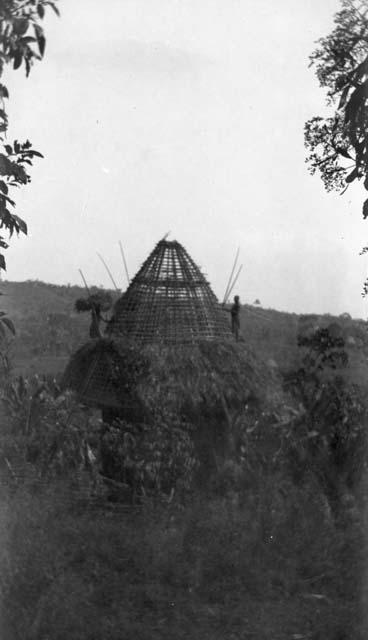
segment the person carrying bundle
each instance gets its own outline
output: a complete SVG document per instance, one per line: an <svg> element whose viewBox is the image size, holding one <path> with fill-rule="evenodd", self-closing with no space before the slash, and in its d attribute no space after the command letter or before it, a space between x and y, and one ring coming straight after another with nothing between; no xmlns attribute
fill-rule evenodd
<svg viewBox="0 0 368 640"><path fill-rule="evenodd" d="M90 295L86 298L81 298L76 301L75 306L76 311L80 312L91 311L91 321L89 333L91 339L97 339L102 337L101 326L100 328L101 322L107 322L102 315L103 312L107 312L112 306L112 300L110 294L104 292L100 292Z"/></svg>

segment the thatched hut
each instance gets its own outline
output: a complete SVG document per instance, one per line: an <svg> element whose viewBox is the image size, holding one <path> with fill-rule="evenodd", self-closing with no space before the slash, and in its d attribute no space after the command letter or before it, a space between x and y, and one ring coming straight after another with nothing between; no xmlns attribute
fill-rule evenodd
<svg viewBox="0 0 368 640"><path fill-rule="evenodd" d="M126 292L117 302L108 332L110 336L126 336L137 344L145 345L159 342L166 345L193 344L201 340L222 340L230 337L228 321L215 296L204 276L182 245L175 241L161 240L156 246L134 278Z"/></svg>
<svg viewBox="0 0 368 640"><path fill-rule="evenodd" d="M125 408L132 403L132 390L138 364L143 359L144 348L155 346L177 350L179 346L192 348L202 342L225 342L232 339L228 318L204 276L182 245L175 241L161 240L148 257L130 284L127 290L116 303L104 339L92 340L82 347L73 355L64 375L64 385L75 390L83 402L104 408Z"/></svg>
<svg viewBox="0 0 368 640"><path fill-rule="evenodd" d="M241 415L247 404L249 416L259 408L274 405L274 399L268 393L273 388L265 378L274 375L262 368L244 343L235 342L230 329L229 317L222 308L203 274L182 246L176 241L161 240L154 249L115 306L104 338L92 340L83 346L72 356L64 375L64 386L74 389L82 402L102 409L104 420L109 423L116 415L131 424L142 424L153 429L164 423L174 430L174 424L184 425L192 434L204 467L208 466L207 453L209 449L225 450L231 441L230 434L235 418Z"/></svg>

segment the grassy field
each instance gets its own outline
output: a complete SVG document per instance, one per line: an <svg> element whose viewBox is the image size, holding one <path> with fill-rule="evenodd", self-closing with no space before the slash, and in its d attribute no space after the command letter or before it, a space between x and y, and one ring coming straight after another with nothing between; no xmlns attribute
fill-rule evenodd
<svg viewBox="0 0 368 640"><path fill-rule="evenodd" d="M100 417L48 391L36 399L37 379L24 388L15 377L62 373L72 351L88 340L88 317L74 313L74 300L85 292L76 287L58 287L41 283L4 283L4 308L15 321L18 338L8 347L13 356L13 368L4 384L0 440L0 549L1 639L6 640L99 640L103 639L278 640L364 640L368 637L367 610L366 534L368 489L365 435L368 423L368 406L366 401L368 342L365 323L348 317L303 316L244 306L241 318L242 345L249 349L249 373L244 377L250 399L245 414L229 415L238 440L237 451L219 459L204 483L190 482L171 491L156 483L154 491L141 469L167 469L173 445L164 427L175 429L183 469L190 452L185 439L180 440L180 422L168 403L171 386L159 390L160 410L152 423L149 441L160 446L140 449L138 434L131 430L135 452L128 448L124 429L111 432L107 442L120 465L134 464L140 478L137 497L130 487L101 478ZM338 323L349 359L347 366L337 367L318 379L316 386L304 384L302 397L284 385L303 365L303 352L298 345L296 336ZM207 443L215 417L207 412Z"/></svg>
<svg viewBox="0 0 368 640"><path fill-rule="evenodd" d="M135 508L88 501L83 493L69 490L65 481L36 489L19 488L10 495L2 490L1 550L1 579L5 616L2 638L90 640L132 638L234 639L281 640L293 639L334 640L365 638L358 583L362 580L361 564L365 551L360 540L350 541L345 532L336 530L326 519L321 519L322 509L315 504L314 515L306 503L306 486L287 499L278 510L277 519L281 513L285 522L278 522L272 536L264 537L262 514L276 525L276 516L267 513L264 499L255 504L249 491L238 505L227 496L195 496L185 505L164 505L149 501ZM305 509L294 510L297 498Z"/></svg>

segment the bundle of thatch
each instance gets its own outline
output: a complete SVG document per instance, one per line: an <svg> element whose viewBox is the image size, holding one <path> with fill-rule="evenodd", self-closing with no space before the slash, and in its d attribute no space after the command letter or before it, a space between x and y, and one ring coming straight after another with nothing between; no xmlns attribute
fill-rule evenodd
<svg viewBox="0 0 368 640"><path fill-rule="evenodd" d="M97 313L105 312L109 310L112 306L113 301L111 296L109 293L101 291L93 294L91 294L86 297L77 299L75 303L75 310L78 312L94 311Z"/></svg>

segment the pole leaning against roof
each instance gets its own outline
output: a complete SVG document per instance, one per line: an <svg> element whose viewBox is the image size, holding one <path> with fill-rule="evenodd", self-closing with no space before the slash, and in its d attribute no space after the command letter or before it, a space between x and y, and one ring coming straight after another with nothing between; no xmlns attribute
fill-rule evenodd
<svg viewBox="0 0 368 640"><path fill-rule="evenodd" d="M123 248L121 241L119 241L120 252L122 257L123 262L128 285L130 284L130 279L127 264Z"/></svg>
<svg viewBox="0 0 368 640"><path fill-rule="evenodd" d="M231 284L231 283L235 270L239 256L240 251L240 247L238 247L235 258L234 262L227 285L224 295L223 302L223 304L225 304L229 296L229 291Z"/></svg>
<svg viewBox="0 0 368 640"><path fill-rule="evenodd" d="M243 265L241 265L238 270L236 275L229 290L228 289L227 297L225 302L227 302L227 301L231 294L238 279L242 269Z"/></svg>
<svg viewBox="0 0 368 640"><path fill-rule="evenodd" d="M119 288L118 288L116 283L108 266L101 254L100 255L97 251L97 255L104 266L112 282L115 289L115 290L119 292Z"/></svg>

